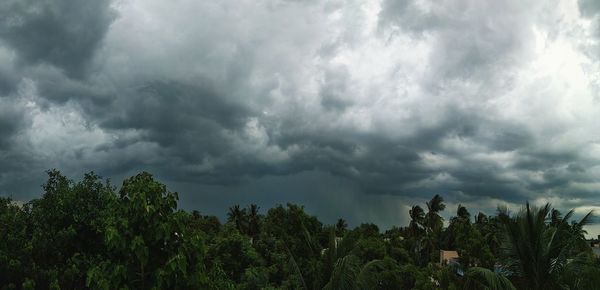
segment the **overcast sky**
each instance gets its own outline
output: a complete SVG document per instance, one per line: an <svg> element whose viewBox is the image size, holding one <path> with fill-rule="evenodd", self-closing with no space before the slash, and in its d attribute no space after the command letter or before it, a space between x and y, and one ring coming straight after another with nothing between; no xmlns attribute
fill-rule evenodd
<svg viewBox="0 0 600 290"><path fill-rule="evenodd" d="M579 212L600 207L600 0L494 1L460 0L355 0L115 0L3 0L0 5L0 194L24 201L40 196L46 169L57 168L76 180L89 170L120 183L123 178L146 169L180 195L180 207L222 216L229 205L257 203L264 209L280 203L298 202L328 223L341 216L354 224L364 220L387 227L408 222L408 207L440 194L448 201L448 214L455 212L457 203L464 203L473 214L482 209L491 215L498 204L507 204L517 210L525 201L548 202L561 209L577 208Z"/></svg>

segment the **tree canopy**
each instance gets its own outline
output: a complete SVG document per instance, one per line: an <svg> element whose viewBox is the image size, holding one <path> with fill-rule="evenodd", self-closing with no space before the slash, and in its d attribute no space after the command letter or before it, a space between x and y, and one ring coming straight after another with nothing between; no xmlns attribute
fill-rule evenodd
<svg viewBox="0 0 600 290"><path fill-rule="evenodd" d="M495 215L471 214L465 206L459 205L445 226L441 213L447 208L444 199L437 194L423 205L413 204L409 212L410 222L382 232L376 224L364 223L352 228L341 218L333 224L325 224L298 204L280 205L262 212L257 205L232 205L223 224L217 217L177 209L178 196L146 171L126 179L118 189L95 173L86 173L80 181L73 181L56 170L50 170L40 198L23 203L0 197L0 289L332 289L600 289L600 263L584 237L584 228L591 220L591 211L579 220L573 220L574 210L563 213L548 204L536 207L527 203L514 215L501 206ZM459 257L451 263L440 263L440 250L455 250Z"/></svg>

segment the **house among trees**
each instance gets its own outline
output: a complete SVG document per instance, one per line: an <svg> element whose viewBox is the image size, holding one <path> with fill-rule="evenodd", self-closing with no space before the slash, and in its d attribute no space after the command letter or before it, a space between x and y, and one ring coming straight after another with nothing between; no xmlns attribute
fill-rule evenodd
<svg viewBox="0 0 600 290"><path fill-rule="evenodd" d="M459 255L457 251L440 250L440 265L447 265L457 263L459 262Z"/></svg>

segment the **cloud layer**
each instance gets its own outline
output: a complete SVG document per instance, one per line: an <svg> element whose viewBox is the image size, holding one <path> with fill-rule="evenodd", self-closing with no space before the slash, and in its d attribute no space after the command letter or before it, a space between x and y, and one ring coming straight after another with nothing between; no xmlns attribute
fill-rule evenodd
<svg viewBox="0 0 600 290"><path fill-rule="evenodd" d="M462 202L476 209L492 209L497 203L552 202L559 207L596 207L600 182L600 133L597 118L600 114L600 8L596 1L447 1L442 4L430 0L333 1L195 1L185 0L85 1L64 0L58 1L10 1L0 4L0 13L11 16L0 21L0 193L24 200L38 196L44 170L55 167L74 175L90 169L115 179L147 169L185 193L182 206L217 213L232 203L258 201L265 206L289 200L306 203L318 214L332 218L341 214L352 221L367 219L386 225L404 222L406 207L440 192L454 203Z"/></svg>

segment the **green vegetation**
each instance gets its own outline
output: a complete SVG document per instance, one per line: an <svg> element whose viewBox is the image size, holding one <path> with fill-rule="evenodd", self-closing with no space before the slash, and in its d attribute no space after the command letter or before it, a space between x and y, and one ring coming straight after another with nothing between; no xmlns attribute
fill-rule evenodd
<svg viewBox="0 0 600 290"><path fill-rule="evenodd" d="M0 198L0 289L329 289L600 289L600 265L584 238L584 225L589 222L591 214L576 222L572 222L573 210L563 215L548 204L538 209L527 204L519 213L513 214L500 207L495 217L480 213L473 217L464 206L460 206L445 228L440 212L446 209L443 198L436 194L426 205L426 210L417 204L410 209L410 223L405 227L395 227L382 233L375 224L362 224L351 230L342 218L335 225L325 225L315 217L307 214L301 206L289 204L272 208L262 215L255 204L245 208L235 205L229 211L224 225L215 217L177 210L177 193L171 192L146 172L125 180L118 191L107 181L92 173L86 174L81 181L74 182L53 169L43 189L43 197L24 204L18 204L7 198ZM439 264L439 249L458 251L459 263Z"/></svg>

